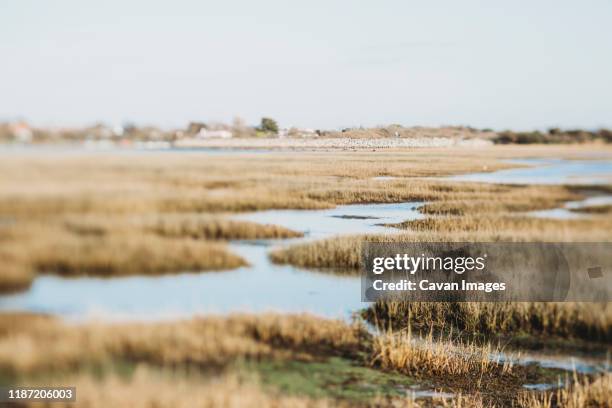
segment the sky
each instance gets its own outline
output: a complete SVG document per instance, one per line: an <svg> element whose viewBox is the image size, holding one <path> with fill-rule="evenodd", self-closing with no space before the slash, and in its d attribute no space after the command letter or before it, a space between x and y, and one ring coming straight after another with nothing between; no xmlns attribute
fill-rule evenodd
<svg viewBox="0 0 612 408"><path fill-rule="evenodd" d="M236 115L255 125L262 116L274 117L282 127L333 128L395 124L414 126L469 125L482 128L522 130L553 127L612 128L612 2L607 0L421 1L371 1L172 0L115 0L95 1L73 0L3 0L0 9L0 120L23 119L40 126L85 125L101 121L111 124L132 123L180 128L190 121L231 121Z"/></svg>

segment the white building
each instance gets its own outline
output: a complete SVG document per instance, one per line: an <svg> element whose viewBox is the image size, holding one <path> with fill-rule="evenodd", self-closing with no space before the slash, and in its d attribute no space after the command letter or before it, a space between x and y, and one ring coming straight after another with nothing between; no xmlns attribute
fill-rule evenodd
<svg viewBox="0 0 612 408"><path fill-rule="evenodd" d="M197 138L205 139L210 138L220 138L225 139L232 138L233 134L230 130L221 129L217 130L211 130L203 128L197 133Z"/></svg>
<svg viewBox="0 0 612 408"><path fill-rule="evenodd" d="M30 142L33 136L33 133L30 127L24 122L19 122L11 124L11 132L17 141L25 143Z"/></svg>

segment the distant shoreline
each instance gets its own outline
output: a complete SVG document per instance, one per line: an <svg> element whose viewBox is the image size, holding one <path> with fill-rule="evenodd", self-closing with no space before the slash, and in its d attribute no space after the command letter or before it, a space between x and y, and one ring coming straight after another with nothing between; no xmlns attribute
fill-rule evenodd
<svg viewBox="0 0 612 408"><path fill-rule="evenodd" d="M489 140L475 138L471 139L465 139L441 137L418 137L416 138L362 138L358 139L350 138L314 138L310 139L288 138L242 138L220 139L183 139L174 143L172 147L183 148L218 148L241 149L278 149L315 150L324 149L355 150L380 149L407 148L432 147L487 147L494 144Z"/></svg>

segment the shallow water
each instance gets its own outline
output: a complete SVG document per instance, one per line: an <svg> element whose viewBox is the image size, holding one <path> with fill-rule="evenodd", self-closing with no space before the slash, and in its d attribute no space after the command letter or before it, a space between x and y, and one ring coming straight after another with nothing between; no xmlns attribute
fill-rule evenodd
<svg viewBox="0 0 612 408"><path fill-rule="evenodd" d="M612 366L608 356L594 355L576 355L540 353L535 351L521 351L520 356L508 355L503 353L499 353L492 355L492 359L500 362L509 361L515 364L522 365L537 364L542 367L586 374L590 374L608 372L612 372Z"/></svg>
<svg viewBox="0 0 612 408"><path fill-rule="evenodd" d="M555 390L555 389L563 387L564 384L561 382L557 383L542 383L528 384L524 384L523 387L524 388L531 391L544 391Z"/></svg>
<svg viewBox="0 0 612 408"><path fill-rule="evenodd" d="M401 203L340 206L329 210L276 210L237 215L233 218L263 223L272 223L306 233L304 238L284 240L237 241L230 244L230 249L246 259L249 266L230 271L174 274L155 277L134 276L115 278L76 278L70 279L48 275L37 278L29 290L22 293L0 297L0 310L21 310L49 313L74 321L92 318L108 320L149 320L170 319L208 313L279 311L286 312L308 312L329 317L349 318L351 313L365 306L361 302L360 277L308 271L286 265L274 265L269 261L268 253L272 247L339 235L369 233L394 233L394 229L377 225L381 223L393 223L422 216L415 210L420 203Z"/></svg>
<svg viewBox="0 0 612 408"><path fill-rule="evenodd" d="M50 275L38 277L28 291L12 295L0 297L0 310L23 310L55 314L70 320L80 321L88 318L154 320L189 316L208 313L277 311L290 312L309 312L330 317L348 318L351 313L365 306L360 301L360 278L300 269L287 265L273 265L267 257L273 247L340 235L374 233L393 233L398 231L380 224L400 222L421 217L416 208L422 203L416 203L347 205L325 210L274 210L236 215L232 218L266 224L273 224L304 232L304 238L231 243L231 250L248 260L249 266L230 271L174 274L155 277L136 276L106 279L100 278L78 278L68 279ZM534 167L475 174L450 178L498 182L526 181L535 182L560 183L570 179L575 182L594 172L602 176L612 176L612 161L590 161L542 160L533 159L519 162L539 167ZM611 197L607 198L592 197L584 201L569 203L564 207L534 214L538 216L585 216L568 210L578 206L610 203Z"/></svg>
<svg viewBox="0 0 612 408"><path fill-rule="evenodd" d="M262 224L276 224L293 230L305 232L305 239L320 239L338 235L373 233L388 233L395 232L393 228L385 227L379 224L397 223L410 219L422 218L422 215L416 209L424 203L418 202L410 203L374 204L360 204L339 206L333 209L321 210L271 210L237 215L232 218L250 221Z"/></svg>
<svg viewBox="0 0 612 408"><path fill-rule="evenodd" d="M593 185L612 184L612 160L573 160L551 159L524 159L522 160L508 160L507 162L524 165L528 167L509 169L492 172L474 173L447 177L446 180L479 182L513 184L560 184L583 185Z"/></svg>
<svg viewBox="0 0 612 408"><path fill-rule="evenodd" d="M374 233L397 233L394 229L379 224L400 222L421 217L416 208L423 203L348 205L326 210L274 210L236 215L232 218L267 224L273 224L304 232L304 238L281 240L239 241L230 243L231 250L248 260L249 266L230 271L172 274L155 277L136 276L106 279L100 278L80 278L68 279L50 275L38 277L28 291L8 296L0 296L0 310L22 310L57 315L73 323L91 319L114 320L162 320L212 313L277 311L282 312L308 312L327 317L349 319L352 313L366 306L360 299L361 294L359 277L305 270L287 265L274 265L269 261L268 252L275 247L340 235ZM536 184L603 184L612 180L612 161L590 161L535 160L520 161L528 165L542 166L452 177L446 179L501 183ZM558 356L540 355L531 353L513 361L519 364L538 364L545 367L588 373L610 371L610 363L604 359L562 355ZM568 203L562 208L550 210L532 215L557 217L586 216L569 210L582 206L607 204L612 202L612 196L599 197ZM436 397L449 398L452 394L416 389L406 391L411 398ZM550 389L558 384L524 384L527 389ZM210 154L223 154L225 151L211 151ZM390 180L392 177L378 177L377 180ZM496 359L511 358L497 354ZM233 151L232 153L253 153L242 151Z"/></svg>
<svg viewBox="0 0 612 408"><path fill-rule="evenodd" d="M209 155L228 155L255 154L283 152L281 149L252 149L230 148L198 147L172 147L168 142L139 142L129 145L122 145L109 142L88 142L80 144L36 145L12 144L0 144L0 156L5 155L9 156L15 154L24 155L39 155L43 156L62 155L77 155L97 153L104 154L109 153L127 155L133 154L138 155L156 153L177 153L186 154L193 153Z"/></svg>
<svg viewBox="0 0 612 408"><path fill-rule="evenodd" d="M433 390L410 390L406 392L406 396L410 397L412 399L428 398L443 399L448 399L453 398L457 395L453 393L444 392Z"/></svg>
<svg viewBox="0 0 612 408"><path fill-rule="evenodd" d="M387 181L399 179L399 177L393 176L376 176L371 178L372 180L383 181Z"/></svg>
<svg viewBox="0 0 612 408"><path fill-rule="evenodd" d="M529 215L540 218L567 219L579 219L592 217L597 214L571 211L574 209L578 209L592 206L607 205L612 205L612 195L599 195L597 196L592 196L580 201L573 201L565 203L563 207L559 208L544 210L530 212Z"/></svg>

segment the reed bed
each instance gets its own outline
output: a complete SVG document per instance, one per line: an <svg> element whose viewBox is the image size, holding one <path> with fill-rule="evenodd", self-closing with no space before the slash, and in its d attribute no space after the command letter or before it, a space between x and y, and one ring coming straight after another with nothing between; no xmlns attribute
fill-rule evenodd
<svg viewBox="0 0 612 408"><path fill-rule="evenodd" d="M18 268L19 275L30 280L40 273L52 273L67 276L89 275L105 277L140 274L153 275L168 273L233 269L247 264L242 258L229 252L223 243L207 240L165 237L133 228L125 228L103 232L97 229L88 227L76 231L59 223L50 222L46 225L39 223L18 223L11 227L0 230L0 242L5 250L0 252L0 257L7 261L2 267L3 273L0 277L0 290L10 291L12 287L9 273L10 268Z"/></svg>
<svg viewBox="0 0 612 408"><path fill-rule="evenodd" d="M396 225L401 230L394 234L373 234L344 236L298 244L275 250L270 255L272 261L281 264L289 264L300 267L328 270L338 273L355 274L360 273L361 263L361 251L363 242L533 242L606 242L611 240L612 219L556 220L516 216L484 216L479 217L455 216L444 216L407 221Z"/></svg>
<svg viewBox="0 0 612 408"><path fill-rule="evenodd" d="M2 254L4 273L0 274L0 291L25 289L38 272L111 276L121 274L152 274L199 270L222 270L244 265L244 261L228 252L218 241L238 239L287 238L301 235L277 226L265 226L230 220L222 215L228 212L281 208L313 209L330 208L338 204L411 201L431 201L422 211L445 213L495 212L549 208L565 200L577 198L577 193L562 187L524 187L471 183L457 183L420 177L495 170L515 165L499 162L498 158L548 154L538 149L497 148L480 150L458 149L427 149L403 151L333 153L334 160L329 160L329 154L304 152L292 154L242 155L223 157L166 153L162 155L139 155L137 161L129 155L69 155L9 155L0 164L0 221L0 241L5 245L15 246L28 255L15 257L12 250ZM320 257L303 247L296 256L274 254L274 260L309 267L353 269L356 255L345 252L345 240L337 251L334 244L324 243ZM555 149L556 155L576 155L572 150ZM394 180L373 180L377 176L395 176Z"/></svg>
<svg viewBox="0 0 612 408"><path fill-rule="evenodd" d="M368 309L365 314L368 320L385 328L392 327L398 330L407 327L427 334L432 331L440 333L454 331L458 334L492 337L525 333L541 336L556 336L568 338L575 338L609 343L612 339L612 306L608 303L595 304L591 303L564 303L522 302L483 303L427 302L377 302Z"/></svg>
<svg viewBox="0 0 612 408"><path fill-rule="evenodd" d="M594 215L601 214L605 214L607 215L612 214L612 205L595 205L591 206L587 206L578 208L575 208L571 209L571 211L579 213L596 214Z"/></svg>
<svg viewBox="0 0 612 408"><path fill-rule="evenodd" d="M68 376L53 382L58 385L71 384L76 387L78 397L76 402L68 403L61 402L20 404L15 406L31 407L88 408L104 408L108 407L127 408L283 408L321 408L336 407L340 408L359 407L388 408L427 408L432 407L457 408L483 408L487 406L478 395L468 396L460 395L452 399L440 398L414 400L410 397L376 397L368 401L350 401L327 398L314 398L297 395L287 395L275 389L262 385L256 375L245 376L240 373L225 372L214 377L182 375L185 373L173 371L159 371L145 365L139 365L131 376L127 377L115 374L109 374L99 378L85 374Z"/></svg>
<svg viewBox="0 0 612 408"><path fill-rule="evenodd" d="M435 217L396 225L404 230L393 236L353 236L304 244L272 253L273 261L306 267L339 269L355 272L359 267L362 240L432 241L609 240L610 222L606 219L561 221L537 220L516 215L527 211L558 207L562 202L582 197L580 189L544 186L532 187L453 182L419 178L481 171L490 171L515 166L497 159L519 157L575 157L589 148L523 148L513 147L481 150L432 149L398 152L333 152L333 161L327 153L272 154L223 157L166 153L162 155L95 155L95 159L76 155L6 156L0 165L0 289L15 290L26 287L39 272L107 276L227 269L244 265L244 260L228 252L223 241L231 239L287 238L300 234L281 228L228 220L227 213L271 209L317 209L352 203L428 201L422 212ZM373 338L361 328L310 316L241 315L152 324L107 324L65 325L52 318L20 314L0 316L0 372L15 376L72 374L85 366L99 366L118 361L160 369L194 366L197 371L224 369L240 360L315 360L335 356L347 357L358 363L417 376L446 387L475 394L477 385L501 393L503 402L514 401L525 374L520 368L485 359L494 349L474 343L459 344L432 338L420 344L408 334L394 332ZM414 327L405 314L431 320L416 328L433 332L438 328L490 334L501 328L509 332L518 329L546 335L590 336L610 341L610 309L598 315L596 309L569 309L512 304L500 309L483 303L474 309L436 306L414 310L382 308L376 318L399 327ZM137 374L130 379L110 377L102 380L80 375L75 381L81 394L91 392L85 406L114 405L96 397L112 390L130 406L191 406L198 404L241 406L240 392L264 406L316 406L339 402L280 396L225 379L210 386L181 379L158 379L156 373ZM461 396L442 403L449 406L486 406L481 397ZM393 401L392 405L405 404L419 405L410 401ZM373 180L378 176L394 176L393 180ZM191 390L180 396L176 390Z"/></svg>
<svg viewBox="0 0 612 408"><path fill-rule="evenodd" d="M372 338L361 326L305 315L233 315L226 317L207 317L164 323L142 323L66 325L51 317L27 314L0 314L0 372L15 383L38 381L51 378L56 381L77 385L80 404L95 404L101 394L90 389L96 385L100 391L114 386L121 390L131 389L132 397L125 400L144 404L166 395L149 392L134 392L150 385L154 389L166 390L175 385L180 389L185 381L206 385L212 376L218 378L219 398L232 398L222 383L226 379L222 373L235 373L241 361L321 361L334 356L347 358L358 366L369 366L419 378L427 382L468 392L476 390L466 379L475 380L474 384L488 384L511 381L513 387L525 378L525 373L507 364L489 360L493 349L472 344L459 345L432 339L419 340L406 334L387 333ZM408 398L381 396L373 400L364 402L363 406L430 406L431 400L415 402ZM315 402L342 406L346 401L314 400L301 396L295 400L308 404ZM122 374L120 378L113 374L123 363L137 368L135 374ZM283 402L288 396L267 391L271 401ZM454 401L448 402L448 406L465 406L467 399L459 397ZM183 403L177 394L169 393L166 402ZM174 377L158 377L160 372L171 373ZM141 378L138 371L146 367L146 376Z"/></svg>
<svg viewBox="0 0 612 408"><path fill-rule="evenodd" d="M66 276L74 276L85 275L107 277L127 275L157 275L166 273L210 271L232 269L248 264L242 258L227 251L224 245L208 241L201 241L186 239L161 238L154 235L143 234L135 236L131 234L106 237L90 237L56 236L54 241L37 248L32 256L36 270L40 273L51 273Z"/></svg>
<svg viewBox="0 0 612 408"><path fill-rule="evenodd" d="M460 216L443 216L407 221L395 226L410 231L416 236L433 237L437 235L444 236L463 235L469 238L468 241L493 242L605 242L612 240L612 218L560 219L550 219L519 215L486 215Z"/></svg>
<svg viewBox="0 0 612 408"><path fill-rule="evenodd" d="M85 215L72 215L64 217L58 219L59 227L78 235L95 235L99 236L117 233L128 233L133 230L137 230L143 233L151 233L161 237L178 238L188 238L200 240L246 240L291 238L300 237L304 234L280 226L267 224L259 224L252 222L232 219L226 216L216 214L194 213L171 213L169 214L147 214L108 216L103 216L95 214Z"/></svg>
<svg viewBox="0 0 612 408"><path fill-rule="evenodd" d="M335 203L309 197L336 185L349 189L356 182L353 194L359 198L362 189L381 194L380 183L369 178L382 175L393 175L401 177L440 175L482 170L483 166L491 170L511 166L497 162L494 158L483 157L476 163L470 156L450 155L443 151L434 157L440 157L440 165L432 170L431 157L418 153L333 153L334 160L329 160L329 155L309 153L219 157L165 153L161 155L140 155L137 160L130 156L96 155L94 161L89 157L67 155L63 156L25 156L7 157L0 165L0 179L3 193L0 202L0 214L29 216L68 213L98 212L109 213L172 211L178 212L193 211L244 211L275 208L326 208Z"/></svg>
<svg viewBox="0 0 612 408"><path fill-rule="evenodd" d="M145 222L145 228L158 235L166 237L187 237L195 239L233 240L276 239L302 237L303 233L294 231L280 226L272 225L264 225L246 221L236 221L208 215L177 215L157 217L157 221L150 223Z"/></svg>
<svg viewBox="0 0 612 408"><path fill-rule="evenodd" d="M287 154L217 157L166 153L162 155L139 155L136 161L129 155L18 154L5 157L0 164L0 233L2 269L0 275L0 291L7 292L26 289L38 273L58 273L70 276L83 275L106 276L231 269L246 264L240 258L228 252L220 241L236 239L296 238L302 234L276 226L262 226L247 222L229 220L224 213L276 208L321 209L351 202L392 202L411 199L433 199L441 194L470 194L476 190L495 188L465 184L459 187L449 187L449 183L420 180L398 180L391 183L382 183L370 178L378 175L419 176L433 174L429 165L431 154L443 161L434 174L447 174L508 166L485 156L477 165L468 151L463 155L450 155L445 150L438 153L334 153L334 162L326 154L316 153Z"/></svg>
<svg viewBox="0 0 612 408"><path fill-rule="evenodd" d="M301 267L329 269L346 273L356 273L360 267L361 241L406 242L528 242L532 241L555 242L604 242L612 240L612 218L560 219L547 219L530 216L526 212L559 207L566 201L579 199L584 193L580 188L560 186L520 186L456 183L448 185L429 181L418 189L421 198L430 201L418 209L428 217L389 225L407 232L401 234L339 237L317 242L296 245L273 252L270 258L277 263L286 263ZM344 199L343 191L337 189L331 198L338 200Z"/></svg>
<svg viewBox="0 0 612 408"><path fill-rule="evenodd" d="M26 289L30 286L35 276L34 271L27 259L28 255L26 251L21 247L15 244L11 244L5 243L0 240L0 292L14 292Z"/></svg>
<svg viewBox="0 0 612 408"><path fill-rule="evenodd" d="M36 373L69 371L88 365L101 365L114 361L123 361L161 366L191 365L203 368L223 367L240 359L283 358L312 359L335 355L355 356L363 347L367 335L361 328L350 326L338 321L324 319L308 315L285 315L271 314L249 315L235 315L225 318L212 316L164 323L154 323L66 325L54 319L46 319L26 314L0 314L0 371L18 376Z"/></svg>
<svg viewBox="0 0 612 408"><path fill-rule="evenodd" d="M44 223L38 220L22 221L0 228L0 258L2 262L0 278L0 291L8 292L26 289L38 273L53 273L68 276L86 275L106 277L137 274L152 275L168 273L225 270L247 265L244 260L228 251L223 241L233 239L269 239L297 237L303 234L278 226L257 224L245 221L236 221L217 215L187 213L183 214L159 214L104 216L97 214L64 216L51 219Z"/></svg>
<svg viewBox="0 0 612 408"><path fill-rule="evenodd" d="M494 361L491 357L493 353L499 354L490 345L482 346L471 344L463 344L440 338L436 340L430 335L424 339L412 337L410 330L398 332L387 332L374 338L371 364L380 366L385 369L398 370L407 374L437 378L443 378L461 376L480 378L485 375L491 375L497 377L512 373L513 367L511 363L507 362Z"/></svg>
<svg viewBox="0 0 612 408"><path fill-rule="evenodd" d="M541 186L506 186L495 191L476 192L466 197L455 195L451 197L445 197L440 200L424 205L420 209L422 213L433 215L473 215L518 213L559 207L568 201L581 199L580 189L561 186Z"/></svg>
<svg viewBox="0 0 612 408"><path fill-rule="evenodd" d="M515 393L526 380L528 371L525 367L514 366L510 363L493 360L491 356L496 350L489 345L483 346L441 339L435 340L430 336L424 340L411 338L410 332L387 333L375 338L373 348L373 363L385 368L432 381L437 386L460 395L451 400L449 406L511 406L515 398ZM443 405L434 402L434 406Z"/></svg>
<svg viewBox="0 0 612 408"><path fill-rule="evenodd" d="M571 408L608 408L612 407L612 374L608 373L599 375L593 379L583 378L581 379L575 378L574 381L556 391L541 393L524 393L519 396L518 402L518 406L525 408L552 408L556 407Z"/></svg>
<svg viewBox="0 0 612 408"><path fill-rule="evenodd" d="M435 199L448 193L468 194L480 191L496 192L510 187L418 179L414 177L431 177L483 171L493 171L519 165L501 162L499 158L534 157L576 157L592 151L593 147L546 147L497 147L486 149L418 149L406 151L346 152L319 153L309 152L220 156L174 153L152 154L134 156L97 153L93 155L45 154L13 155L4 157L0 166L0 217L48 217L63 213L100 213L105 214L167 212L229 212L279 208L328 208L336 204L364 202L395 202L404 200ZM386 181L372 180L378 176L393 176L399 179ZM597 146L598 154L612 153L609 148Z"/></svg>

